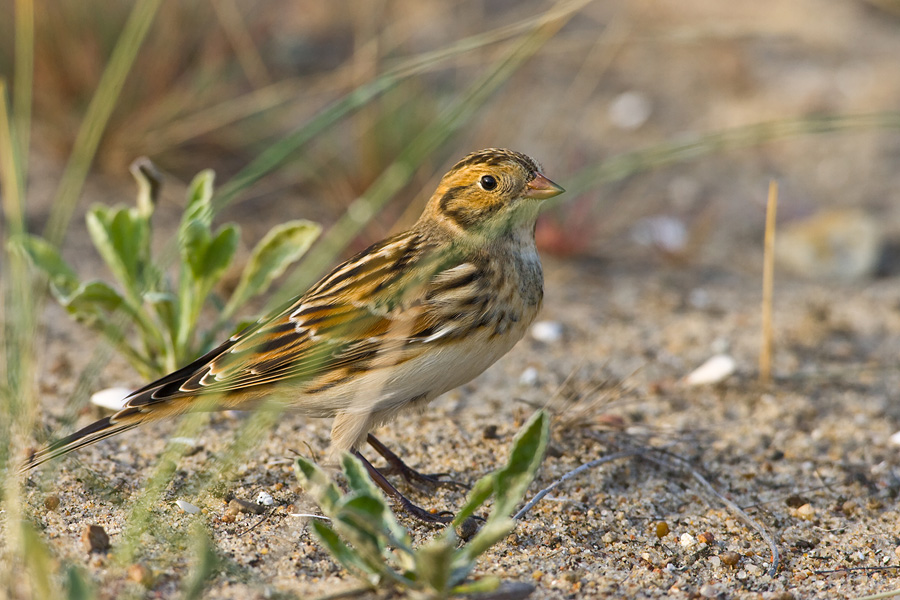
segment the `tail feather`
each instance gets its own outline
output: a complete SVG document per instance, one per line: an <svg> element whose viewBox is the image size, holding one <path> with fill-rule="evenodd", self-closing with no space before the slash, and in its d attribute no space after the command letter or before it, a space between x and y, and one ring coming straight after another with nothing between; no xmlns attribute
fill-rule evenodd
<svg viewBox="0 0 900 600"><path fill-rule="evenodd" d="M26 472L48 461L78 449L95 443L107 438L136 427L142 423L147 416L138 409L128 407L111 416L103 418L40 450L28 458L19 470L20 474Z"/></svg>

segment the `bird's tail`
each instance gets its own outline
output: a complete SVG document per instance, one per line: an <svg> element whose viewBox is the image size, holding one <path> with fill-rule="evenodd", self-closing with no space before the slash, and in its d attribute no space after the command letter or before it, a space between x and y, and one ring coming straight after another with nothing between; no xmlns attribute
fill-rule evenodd
<svg viewBox="0 0 900 600"><path fill-rule="evenodd" d="M70 435L51 444L31 455L19 469L20 473L28 471L48 461L78 449L95 443L117 434L131 429L141 424L149 415L136 407L127 407L112 415L99 420L77 431Z"/></svg>

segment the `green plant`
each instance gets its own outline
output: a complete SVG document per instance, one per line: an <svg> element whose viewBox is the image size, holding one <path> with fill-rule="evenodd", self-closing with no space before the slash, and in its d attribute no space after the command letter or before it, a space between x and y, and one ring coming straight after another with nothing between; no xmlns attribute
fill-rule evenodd
<svg viewBox="0 0 900 600"><path fill-rule="evenodd" d="M318 224L303 220L290 221L273 227L253 250L236 287L226 303L218 302L218 316L209 320L210 326L203 327L202 313L216 285L233 261L239 240L239 226L230 223L212 230L213 171L206 170L197 175L189 187L186 207L178 230L177 241L180 257L177 282L170 284L160 261L151 256L151 218L161 182L148 160L135 162L132 171L140 186L135 207L96 205L88 212L86 220L92 242L117 281L119 290L101 281L83 282L50 242L34 235L23 235L12 239L13 248L23 252L37 269L48 277L54 297L75 318L105 336L131 363L142 376L149 378L161 376L208 350L222 329L247 301L268 289L274 279L305 253L320 232ZM129 328L137 332L137 340L128 339Z"/></svg>
<svg viewBox="0 0 900 600"><path fill-rule="evenodd" d="M507 465L485 476L474 485L465 504L448 527L432 540L415 549L409 535L392 514L384 496L371 480L361 462L349 453L342 456L342 468L351 492L343 494L324 472L311 462L299 457L296 462L296 472L302 486L311 494L332 524L313 519L312 526L315 534L336 560L350 572L372 585L393 585L432 597L444 598L454 594L490 591L499 585L499 580L489 577L467 582L479 556L510 533L516 525L510 516L531 483L544 455L549 433L549 419L543 411L538 411L515 437ZM493 510L477 534L461 547L455 529L469 518L492 497Z"/></svg>

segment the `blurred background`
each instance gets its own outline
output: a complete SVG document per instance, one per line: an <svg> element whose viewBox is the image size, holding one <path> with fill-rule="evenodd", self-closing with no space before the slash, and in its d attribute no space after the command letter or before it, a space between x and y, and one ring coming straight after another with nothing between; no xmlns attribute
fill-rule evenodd
<svg viewBox="0 0 900 600"><path fill-rule="evenodd" d="M147 28L119 93L107 95L111 108L71 222L75 232L83 230L83 213L92 202L130 202L134 192L127 165L139 156L148 155L168 177L158 215L161 225L177 220L185 182L202 168L215 168L219 187L227 183L224 218L242 223L244 245L253 244L273 223L297 216L334 224L360 196L379 191L378 177L392 165L403 165L385 198L358 212L352 244L356 248L413 222L444 169L469 150L504 145L531 154L570 192L541 220L538 235L544 251L567 257L606 258L625 252L654 264L726 263L730 267L758 270L767 182L773 177L782 183L781 222L805 219L825 208L862 208L888 238L897 232L900 147L895 111L900 97L900 4L895 0L767 0L738 4L704 0L625 0L553 3L542 0L469 0L451 3L428 0L109 2L62 0L34 4L33 104L27 206L29 229L41 230L52 212L60 177L128 18L143 9ZM3 0L0 24L0 71L15 97L15 1ZM69 233L66 249L90 252L82 236Z"/></svg>

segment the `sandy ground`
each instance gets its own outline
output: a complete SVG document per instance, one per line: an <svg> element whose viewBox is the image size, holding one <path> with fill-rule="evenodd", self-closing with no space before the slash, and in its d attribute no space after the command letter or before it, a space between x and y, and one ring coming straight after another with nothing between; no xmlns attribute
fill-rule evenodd
<svg viewBox="0 0 900 600"><path fill-rule="evenodd" d="M562 485L524 516L514 533L484 556L476 573L534 585L533 598L853 598L900 588L900 456L890 437L899 430L900 309L896 241L900 236L900 135L886 131L794 138L658 169L572 198L551 214L544 244L571 240L568 258L546 258L546 300L541 319L561 325L562 336L553 342L527 337L485 375L432 403L426 414L405 416L380 431L380 437L414 466L470 482L500 465L516 430L537 407L548 406L554 416L552 446L528 497L583 463L626 449L645 452L592 470ZM477 120L459 143L463 150L502 143L535 154L564 187L567 174L604 157L688 135L778 118L897 109L900 30L891 2L768 1L724 10L714 0L596 3L499 100L523 108L508 115L514 135ZM115 562L128 513L177 425L155 424L87 449L41 470L26 488L28 508L57 556L85 568L105 598L179 597L194 559L186 539L196 521L206 523L223 566L207 585L210 598L313 598L359 587L312 538L306 520L289 514L315 510L296 484L291 464L294 453L323 457L331 423L288 415L278 421L215 494L200 493L199 481L220 463L247 417L216 414L178 463L161 501L150 507L155 526L143 538L134 565ZM842 282L803 279L779 269L776 276L774 382L758 384L762 247L765 190L771 177L782 183L782 225L827 207L860 208L881 226L889 243L881 275ZM107 386L142 384L123 360L104 352L56 307L47 308L41 384L45 426L56 427L70 399ZM223 219L239 221L249 244L286 215L329 218L316 200L269 196L233 206ZM641 219L663 215L684 225L690 242L673 256L639 244L632 234ZM716 353L735 359L736 373L718 385L687 387L684 377ZM76 219L65 250L86 277L107 277ZM623 128L609 108L629 92L650 106L645 124ZM226 516L228 498L253 501L262 490L275 498L271 514ZM699 482L698 475L768 532L781 554L774 576L771 551L759 533ZM407 490L421 505L452 510L463 502L463 492L443 488L429 494ZM101 525L110 536L113 554L85 552L80 535L87 524ZM99 198L131 199L132 191L111 193L92 178L81 210ZM159 228L174 227L178 207L173 201L159 208ZM589 75L597 65L609 65L584 87L567 77ZM408 522L415 539L427 539L435 530ZM598 27L615 19L620 29L601 39ZM192 502L204 512L183 514L174 501ZM101 415L89 406L77 416L81 425ZM131 579L141 569L148 575L143 585ZM37 189L55 180L34 177Z"/></svg>
<svg viewBox="0 0 900 600"><path fill-rule="evenodd" d="M900 522L895 497L900 487L900 461L889 439L900 424L895 392L900 375L893 366L900 342L900 321L894 280L837 288L808 283L787 283L778 289L775 382L764 388L756 382L760 294L758 280L714 270L657 270L657 265L567 264L549 260L545 318L563 325L563 339L548 344L528 337L484 376L435 402L426 415L405 417L382 431L382 438L415 465L470 481L497 466L517 428L536 406L548 404L555 415L552 446L533 489L538 490L582 463L625 448L665 448L670 468L639 458L624 459L588 472L560 487L523 518L514 534L483 557L478 573L535 584L535 598L566 598L602 594L617 597L707 597L766 598L853 597L898 587L895 568L900 562ZM312 539L305 520L287 514L314 508L297 487L290 466L291 450L321 454L327 444L328 422L290 417L283 419L239 468L226 493L249 501L265 490L277 501L270 518L241 514L234 523L225 522L226 500L209 495L195 496L192 481L225 452L243 418L216 416L197 440L195 449L178 463L174 479L153 511L162 530L145 536L139 562L155 575L149 592L127 579L123 566L83 549L79 534L87 522L104 526L115 550L133 497L141 488L174 425L155 425L83 451L61 463L44 490L32 488L28 499L52 546L65 558L86 564L108 598L124 594L169 597L190 565L190 550L163 540L204 520L228 568L210 582L209 597L311 597L357 586ZM686 387L679 379L714 353L726 351L737 360L737 374L713 387ZM771 554L761 537L699 484L691 471L701 473L716 491L740 506L772 535L781 555L777 573L770 577ZM462 502L461 493L443 488L432 495L411 494L424 505L451 509ZM49 349L50 364L63 374L75 360L63 338ZM72 380L48 378L47 395L65 397ZM174 503L177 498L197 504L205 514L184 515ZM103 370L102 383L120 383L112 367ZM429 528L408 523L417 539L430 534ZM52 512L42 505L49 494L61 499ZM823 305L823 299L837 292L844 301ZM62 327L62 338L75 333Z"/></svg>

